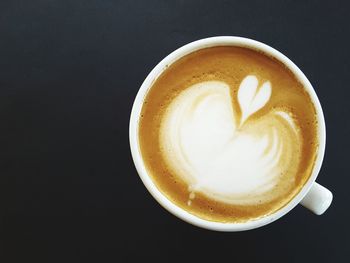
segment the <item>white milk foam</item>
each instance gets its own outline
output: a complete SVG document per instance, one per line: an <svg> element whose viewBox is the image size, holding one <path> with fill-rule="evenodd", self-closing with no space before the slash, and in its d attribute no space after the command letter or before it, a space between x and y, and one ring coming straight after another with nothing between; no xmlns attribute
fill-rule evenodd
<svg viewBox="0 0 350 263"><path fill-rule="evenodd" d="M230 86L223 82L217 81L208 81L193 85L179 94L167 109L162 122L160 132L160 139L163 155L170 166L189 186L189 206L196 192L201 192L217 200L235 204L252 204L269 200L266 194L278 184L281 174L288 169L291 162L291 158L286 146L288 140L279 127L287 127L297 133L297 127L288 112L278 111L268 113L259 121L253 121L254 124L249 124L249 117L264 107L271 97L271 82L265 82L258 89L258 81L256 77L250 75L243 80L239 88L237 97L242 113L241 121L236 121L230 91ZM274 125L280 121L282 125ZM267 124L271 119L271 125Z"/></svg>

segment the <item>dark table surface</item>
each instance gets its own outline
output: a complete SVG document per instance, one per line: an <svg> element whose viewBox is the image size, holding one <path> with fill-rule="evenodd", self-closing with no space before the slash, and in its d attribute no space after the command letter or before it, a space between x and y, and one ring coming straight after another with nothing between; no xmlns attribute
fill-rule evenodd
<svg viewBox="0 0 350 263"><path fill-rule="evenodd" d="M350 107L350 29L349 4L345 1L178 1L49 0L0 0L0 7L0 258L0 262L140 262L153 260L167 262L223 262L347 262L350 252L349 229L350 177L349 173L350 127L349 123ZM128 137L128 121L133 100L142 82L150 70L168 53L191 41L214 35L235 35L248 37L267 43L287 55L302 69L313 85L323 106L327 125L327 147L324 163L318 181L334 192L333 206L322 216L317 216L299 206L286 216L270 225L253 231L234 233L218 233L197 228L179 220L160 207L148 193L138 177L130 155Z"/></svg>

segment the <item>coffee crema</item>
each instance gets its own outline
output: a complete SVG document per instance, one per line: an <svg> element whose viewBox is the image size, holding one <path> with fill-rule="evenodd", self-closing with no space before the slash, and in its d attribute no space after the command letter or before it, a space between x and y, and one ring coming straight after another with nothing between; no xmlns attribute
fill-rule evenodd
<svg viewBox="0 0 350 263"><path fill-rule="evenodd" d="M146 97L142 108L138 134L141 153L147 170L158 189L171 201L188 212L206 220L222 222L243 222L256 219L271 214L285 205L298 193L310 176L315 162L318 147L317 134L318 127L315 108L307 91L290 70L274 58L248 48L223 46L203 49L192 53L180 59L165 70L152 85Z"/></svg>

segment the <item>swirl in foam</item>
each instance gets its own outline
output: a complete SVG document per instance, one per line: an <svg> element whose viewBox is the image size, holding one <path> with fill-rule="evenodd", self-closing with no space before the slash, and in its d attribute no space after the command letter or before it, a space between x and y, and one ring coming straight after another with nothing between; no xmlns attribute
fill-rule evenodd
<svg viewBox="0 0 350 263"><path fill-rule="evenodd" d="M229 85L220 81L207 81L196 84L181 92L168 107L162 121L160 131L160 143L162 147L162 155L168 164L189 186L189 192L188 205L191 205L191 200L195 198L195 193L200 192L216 200L232 204L255 204L269 201L279 196L293 181L299 161L301 138L298 132L298 128L291 114L285 110L277 109L272 109L266 114L254 119L254 114L264 107L270 99L272 91L271 82L265 82L258 88L258 80L255 76L249 75L242 81L238 91L237 98L232 98ZM237 99L240 109L234 109L232 99Z"/></svg>

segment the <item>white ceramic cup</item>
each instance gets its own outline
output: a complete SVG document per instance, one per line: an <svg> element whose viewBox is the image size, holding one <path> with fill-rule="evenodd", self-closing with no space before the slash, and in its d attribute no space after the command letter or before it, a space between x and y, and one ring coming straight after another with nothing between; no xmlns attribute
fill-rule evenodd
<svg viewBox="0 0 350 263"><path fill-rule="evenodd" d="M148 190L157 201L167 210L179 218L191 224L207 229L219 231L242 231L257 228L273 222L289 212L299 203L313 212L318 215L324 213L331 204L333 196L329 190L315 182L321 167L324 155L326 139L326 134L324 116L319 100L310 82L303 73L293 62L280 52L267 45L257 41L241 37L225 36L218 36L199 40L185 45L176 50L163 59L149 74L141 86L135 99L130 118L129 135L131 151L135 166L142 181ZM286 205L274 213L255 220L248 221L243 223L224 223L208 221L191 214L176 205L166 198L156 186L149 175L145 167L140 150L138 136L138 128L139 120L143 103L148 91L154 82L168 66L175 62L184 56L201 49L216 46L236 46L245 47L260 51L277 59L287 66L301 82L311 97L316 109L319 128L319 146L316 161L311 176L297 195Z"/></svg>

